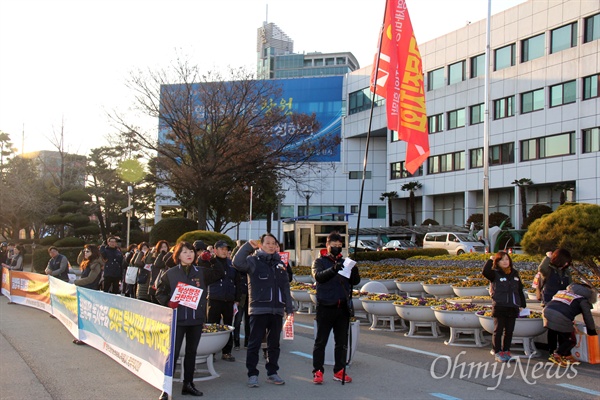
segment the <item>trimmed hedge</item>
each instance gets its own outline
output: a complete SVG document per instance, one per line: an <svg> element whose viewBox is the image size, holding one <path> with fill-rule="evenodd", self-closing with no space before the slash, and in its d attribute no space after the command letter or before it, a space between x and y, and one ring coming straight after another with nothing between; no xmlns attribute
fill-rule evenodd
<svg viewBox="0 0 600 400"><path fill-rule="evenodd" d="M207 246L214 245L217 241L222 240L226 241L229 245L232 250L235 246L235 242L228 236L224 234L219 233L210 231L199 230L195 230L184 234L179 237L176 242L185 241L192 243L196 240L202 240Z"/></svg>
<svg viewBox="0 0 600 400"><path fill-rule="evenodd" d="M444 249L413 249L409 250L389 251L382 251L360 252L349 257L356 261L379 261L392 258L399 259L406 259L417 256L423 256L432 257L450 254Z"/></svg>
<svg viewBox="0 0 600 400"><path fill-rule="evenodd" d="M198 225L196 221L185 218L177 217L172 218L166 218L161 220L156 224L154 226L150 232L149 238L149 242L152 246L161 240L165 240L172 244L176 242L180 236L186 233L197 229Z"/></svg>

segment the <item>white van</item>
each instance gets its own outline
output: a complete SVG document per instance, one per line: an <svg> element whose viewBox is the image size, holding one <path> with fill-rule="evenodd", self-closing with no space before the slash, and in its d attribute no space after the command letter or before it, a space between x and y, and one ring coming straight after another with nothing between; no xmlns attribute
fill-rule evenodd
<svg viewBox="0 0 600 400"><path fill-rule="evenodd" d="M423 249L432 248L445 249L452 255L459 255L465 253L474 252L485 253L485 245L466 233L448 232L432 232L425 235L423 242Z"/></svg>

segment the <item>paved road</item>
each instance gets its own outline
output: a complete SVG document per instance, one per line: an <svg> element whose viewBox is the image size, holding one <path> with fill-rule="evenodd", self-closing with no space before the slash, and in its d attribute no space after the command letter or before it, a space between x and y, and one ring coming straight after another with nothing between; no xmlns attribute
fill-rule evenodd
<svg viewBox="0 0 600 400"><path fill-rule="evenodd" d="M471 348L446 346L441 339L406 339L401 332L369 331L367 326L361 326L359 345L349 372L355 382L343 386L331 380L331 367L327 367L324 385L316 386L311 383L312 315L298 314L296 318L296 339L291 342L282 342L281 368L280 373L287 383L281 387L264 383L264 367L261 367L260 388L246 388L245 354L243 350L235 352L236 363L216 362L215 369L221 374L220 378L196 383L206 398L225 399L359 399L484 399L488 400L535 399L598 399L600 395L600 365L584 365L571 372L572 377L556 377L556 368L543 367L544 358L533 358L526 372L522 373L514 368L499 370L502 364L493 363L488 348ZM85 346L77 346L71 343L72 337L59 321L39 310L7 303L6 297L0 296L0 400L43 399L157 399L160 392L132 374L95 349ZM446 375L447 359L439 359L440 355L459 358L458 368L454 368L454 376ZM494 376L483 377L483 371L469 371L468 363L489 361L487 373ZM183 398L180 393L181 383L174 383L174 399ZM537 363L541 365L537 373L532 373L532 366Z"/></svg>

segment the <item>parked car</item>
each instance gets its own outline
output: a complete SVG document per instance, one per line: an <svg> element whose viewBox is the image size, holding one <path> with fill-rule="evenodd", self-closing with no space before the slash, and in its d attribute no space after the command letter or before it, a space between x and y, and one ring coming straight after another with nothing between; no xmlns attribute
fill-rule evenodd
<svg viewBox="0 0 600 400"><path fill-rule="evenodd" d="M372 240L360 240L359 238L358 242L357 249L358 252L365 251L377 251L378 245L376 241ZM350 253L354 252L355 242L357 241L351 241L350 240L348 250L349 248L349 253Z"/></svg>
<svg viewBox="0 0 600 400"><path fill-rule="evenodd" d="M430 232L425 235L423 242L423 248L438 248L447 250L452 255L460 255L464 253L474 252L485 253L485 245L477 240L477 239L465 233L447 232Z"/></svg>
<svg viewBox="0 0 600 400"><path fill-rule="evenodd" d="M408 240L392 240L387 243L381 248L382 251L391 250L395 251L402 250L414 249L419 247L414 243Z"/></svg>

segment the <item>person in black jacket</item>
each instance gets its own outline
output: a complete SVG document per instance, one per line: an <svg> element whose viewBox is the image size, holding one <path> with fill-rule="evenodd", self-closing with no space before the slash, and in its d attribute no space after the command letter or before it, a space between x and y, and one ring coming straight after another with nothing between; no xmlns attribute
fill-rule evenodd
<svg viewBox="0 0 600 400"><path fill-rule="evenodd" d="M176 265L168 270L163 274L157 287L156 298L160 304L177 309L177 317L174 356L178 359L184 337L186 341L186 349L183 363L184 379L182 395L202 396L202 392L196 389L193 382L197 350L206 317L206 294L208 285L224 277L224 271L220 264L215 264L207 268L201 268L194 264L195 256L195 249L189 242L179 242L173 250L173 259ZM180 305L178 301L172 301L172 297L180 283L201 289L202 292L195 307ZM202 258L205 262L210 260L210 253L206 252ZM163 393L159 399L166 399L167 394Z"/></svg>
<svg viewBox="0 0 600 400"><path fill-rule="evenodd" d="M233 267L231 259L228 257L229 245L224 240L218 240L214 246L214 254L210 261L200 263L201 266L218 264L225 270L225 276L219 280L209 285L207 299L207 323L218 323L222 320L225 325L232 325L234 316L234 305L239 306L241 294L241 285L240 280L241 274ZM233 347L233 337L231 334L229 340L222 350L222 360L234 362L236 358L232 356L231 351Z"/></svg>
<svg viewBox="0 0 600 400"><path fill-rule="evenodd" d="M103 283L103 288L104 292L109 292L117 295L120 291L120 282L122 278L122 271L123 255L120 248L118 246L116 237L110 236L107 240L107 245L102 245L100 248L100 252L104 260Z"/></svg>
<svg viewBox="0 0 600 400"><path fill-rule="evenodd" d="M572 281L571 273L569 268L572 263L572 257L569 251L565 249L560 248L551 252L547 252L545 257L538 267L538 272L540 276L539 283L541 295L540 299L543 307L552 300L553 296L560 290L565 290ZM557 348L558 337L556 332L552 330L547 330L547 339L549 356L553 355Z"/></svg>
<svg viewBox="0 0 600 400"><path fill-rule="evenodd" d="M550 355L549 360L563 367L568 367L570 363L576 365L580 363L571 355L571 351L577 342L572 338L573 332L573 321L578 314L582 314L586 327L588 335L593 336L597 335L596 327L591 310L597 299L597 292L590 286L586 284L571 284L564 290L559 290L553 297L543 310L544 325L548 330L556 335L558 339L558 347L554 353Z"/></svg>
<svg viewBox="0 0 600 400"><path fill-rule="evenodd" d="M335 380L348 383L353 381L345 372L350 315L351 299L351 286L358 284L360 280L358 268L354 265L348 278L339 273L344 267L344 259L342 255L343 237L336 232L331 232L327 238L326 247L328 253L316 259L313 263L311 273L316 282L317 305L316 309L317 332L313 349L313 383L322 385L324 369L325 350L331 330L333 330L335 344L334 353L335 362L333 370Z"/></svg>
<svg viewBox="0 0 600 400"><path fill-rule="evenodd" d="M493 348L495 355L495 360L499 362L507 362L511 359L510 348L516 320L521 310L526 307L526 303L523 288L523 284L518 271L513 266L512 260L506 251L499 251L496 255L490 258L486 263L482 272L483 276L489 280L491 284L490 292L492 299L492 316L494 320L494 331L492 336Z"/></svg>

